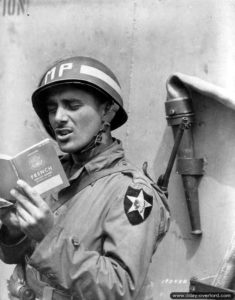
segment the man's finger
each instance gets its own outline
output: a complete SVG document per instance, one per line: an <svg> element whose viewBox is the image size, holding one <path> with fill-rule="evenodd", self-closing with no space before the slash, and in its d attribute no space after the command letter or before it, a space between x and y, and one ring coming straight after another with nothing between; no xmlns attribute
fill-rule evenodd
<svg viewBox="0 0 235 300"><path fill-rule="evenodd" d="M31 187L30 186L30 185L26 183L26 182L22 180L18 180L17 183L18 187L21 188L26 195L26 196L30 198L31 202L35 204L38 208L39 207L42 205L43 205L44 201L40 196L36 190Z"/></svg>
<svg viewBox="0 0 235 300"><path fill-rule="evenodd" d="M18 203L16 207L17 209L17 217L24 221L25 226L32 225L34 224L34 219L30 213L26 210L19 204Z"/></svg>
<svg viewBox="0 0 235 300"><path fill-rule="evenodd" d="M13 203L12 202L0 197L0 209L13 206L15 204Z"/></svg>
<svg viewBox="0 0 235 300"><path fill-rule="evenodd" d="M19 221L20 227L23 233L24 232L27 236L27 232L28 222L26 221L25 220L22 216L17 213L18 223Z"/></svg>
<svg viewBox="0 0 235 300"><path fill-rule="evenodd" d="M25 196L26 195L21 194L18 190L14 189L13 188L10 192L12 196L16 199L16 205L20 204L22 207L32 215L36 213L38 208L31 202L31 197L30 199Z"/></svg>

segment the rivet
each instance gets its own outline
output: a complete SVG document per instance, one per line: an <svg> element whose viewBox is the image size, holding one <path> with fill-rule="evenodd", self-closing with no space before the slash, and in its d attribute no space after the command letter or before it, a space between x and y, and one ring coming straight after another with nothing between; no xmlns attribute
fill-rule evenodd
<svg viewBox="0 0 235 300"><path fill-rule="evenodd" d="M78 239L74 237L72 239L72 243L75 248L78 248L80 244Z"/></svg>

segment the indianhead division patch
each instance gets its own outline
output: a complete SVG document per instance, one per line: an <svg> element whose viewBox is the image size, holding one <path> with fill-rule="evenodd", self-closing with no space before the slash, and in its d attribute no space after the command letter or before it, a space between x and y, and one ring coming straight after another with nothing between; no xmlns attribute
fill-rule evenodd
<svg viewBox="0 0 235 300"><path fill-rule="evenodd" d="M125 195L124 202L124 209L126 214L129 221L132 225L137 225L141 223L146 220L148 216L149 216L152 209L153 202L153 198L152 196L147 194L143 189L135 189L130 186L129 186Z"/></svg>

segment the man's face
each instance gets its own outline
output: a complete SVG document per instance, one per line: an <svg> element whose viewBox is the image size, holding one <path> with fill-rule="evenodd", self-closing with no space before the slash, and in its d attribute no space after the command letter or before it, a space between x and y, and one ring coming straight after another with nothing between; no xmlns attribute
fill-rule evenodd
<svg viewBox="0 0 235 300"><path fill-rule="evenodd" d="M69 86L65 87L60 87L56 89L56 91L50 93L47 100L47 107L49 115L49 121L55 133L56 139L61 150L68 153L75 153L79 151L90 142L93 137L97 134L101 126L103 116L105 109L105 104L101 104L93 94L87 91L74 86Z"/></svg>

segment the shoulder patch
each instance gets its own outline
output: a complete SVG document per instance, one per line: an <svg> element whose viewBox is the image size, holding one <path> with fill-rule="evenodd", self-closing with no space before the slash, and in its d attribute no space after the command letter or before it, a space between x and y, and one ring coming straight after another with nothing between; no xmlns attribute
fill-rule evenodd
<svg viewBox="0 0 235 300"><path fill-rule="evenodd" d="M137 225L145 221L150 214L152 209L153 203L153 197L145 192L142 188L140 189L136 189L130 186L129 186L125 195L124 202L124 207L125 213L129 221L132 225Z"/></svg>

